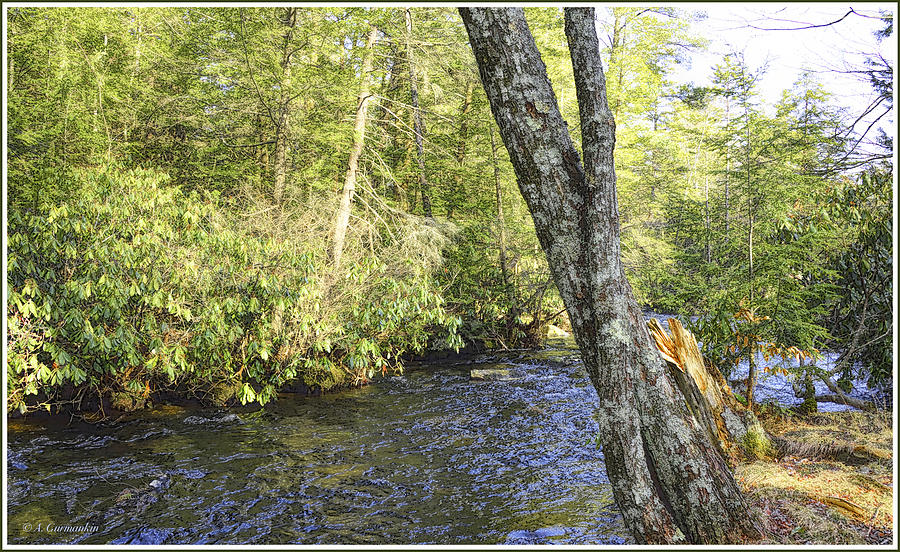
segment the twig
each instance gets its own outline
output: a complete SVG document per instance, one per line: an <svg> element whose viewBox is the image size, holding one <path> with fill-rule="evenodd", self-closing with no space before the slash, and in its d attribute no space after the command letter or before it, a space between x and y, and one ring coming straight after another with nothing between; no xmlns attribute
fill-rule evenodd
<svg viewBox="0 0 900 552"><path fill-rule="evenodd" d="M869 528L864 538L868 539L874 529L874 521L880 509L881 504L879 503L876 508L873 514L868 523Z"/></svg>

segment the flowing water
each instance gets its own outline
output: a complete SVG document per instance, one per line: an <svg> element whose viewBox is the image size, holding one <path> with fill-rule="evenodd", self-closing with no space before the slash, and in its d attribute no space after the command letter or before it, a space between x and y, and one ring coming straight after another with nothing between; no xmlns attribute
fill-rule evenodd
<svg viewBox="0 0 900 552"><path fill-rule="evenodd" d="M286 396L262 410L216 411L161 406L130 421L105 425L67 424L57 419L10 420L8 436L8 536L12 544L495 544L618 544L628 542L604 469L602 452L591 442L598 430L593 414L597 400L572 341L555 341L549 350L409 366L406 375L384 378L369 386L318 397ZM782 376L763 376L756 396L790 404L797 401ZM510 381L469 381L472 368L509 368Z"/></svg>
<svg viewBox="0 0 900 552"><path fill-rule="evenodd" d="M413 543L458 544L627 543L604 469L601 451L591 441L598 429L593 417L596 395L570 342L546 351L409 368L404 376L386 378L366 387L318 397L285 397L261 411L238 411L236 417L220 411L161 407L132 421L112 425L53 427L50 420L9 423L8 535L12 544L214 544L374 544ZM470 368L511 368L511 381L469 381ZM160 493L151 488L165 482Z"/></svg>

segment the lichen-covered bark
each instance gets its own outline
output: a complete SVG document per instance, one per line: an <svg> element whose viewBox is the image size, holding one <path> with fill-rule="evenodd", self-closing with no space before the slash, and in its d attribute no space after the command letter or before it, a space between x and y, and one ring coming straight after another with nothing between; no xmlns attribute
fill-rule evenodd
<svg viewBox="0 0 900 552"><path fill-rule="evenodd" d="M621 266L613 152L615 136L613 118L608 106L592 9L566 8L566 29L575 75L580 110L585 160L583 166L558 109L556 99L521 9L460 8L491 107L515 170L519 187L531 210L538 236L571 319L585 365L599 396L600 439L615 499L632 534L638 542L669 543L685 540L695 543L741 542L760 536L724 460L691 415L654 347Z"/></svg>

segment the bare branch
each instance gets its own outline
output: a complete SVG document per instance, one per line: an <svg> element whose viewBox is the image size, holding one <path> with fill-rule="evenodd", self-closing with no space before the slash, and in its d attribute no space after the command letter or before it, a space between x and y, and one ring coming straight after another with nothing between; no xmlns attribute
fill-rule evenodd
<svg viewBox="0 0 900 552"><path fill-rule="evenodd" d="M793 23L800 23L804 26L796 27L790 27L772 28L758 27L748 23L748 27L756 30L769 31L793 31L827 27L839 23L852 14L862 17L879 19L877 17L861 14L850 8L843 16L836 20L827 23L819 24L809 24L788 20L771 18L772 21L781 21Z"/></svg>

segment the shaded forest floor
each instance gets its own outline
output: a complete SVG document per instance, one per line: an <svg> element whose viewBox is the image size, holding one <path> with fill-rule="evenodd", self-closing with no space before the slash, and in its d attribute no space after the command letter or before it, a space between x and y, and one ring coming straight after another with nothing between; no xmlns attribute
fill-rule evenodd
<svg viewBox="0 0 900 552"><path fill-rule="evenodd" d="M792 416L762 415L761 420L771 436L795 443L788 452L772 460L758 460L737 466L736 476L753 506L760 510L771 534L773 543L790 545L891 544L894 511L893 496L892 445L893 441L891 411L868 412L843 412L819 413L804 417Z"/></svg>

